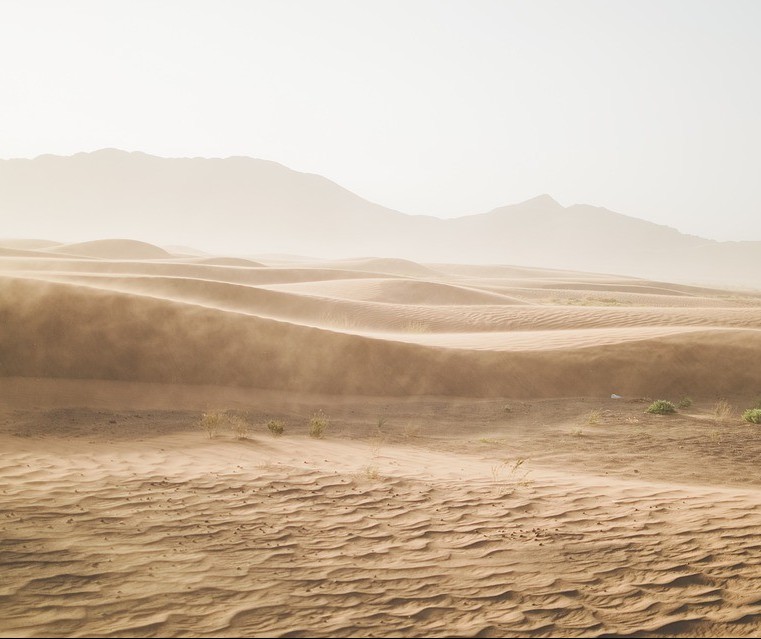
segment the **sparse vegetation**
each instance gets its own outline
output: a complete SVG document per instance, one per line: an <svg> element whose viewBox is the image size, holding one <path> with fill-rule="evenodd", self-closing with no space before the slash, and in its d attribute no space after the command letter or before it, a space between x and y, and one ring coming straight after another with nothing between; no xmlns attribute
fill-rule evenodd
<svg viewBox="0 0 761 639"><path fill-rule="evenodd" d="M713 412L715 419L719 422L723 422L728 421L732 416L734 411L733 407L725 400L723 399L716 403L714 407Z"/></svg>
<svg viewBox="0 0 761 639"><path fill-rule="evenodd" d="M683 396L679 401L677 405L678 409L686 409L692 406L693 402L692 398L688 396Z"/></svg>
<svg viewBox="0 0 761 639"><path fill-rule="evenodd" d="M663 415L668 414L672 414L676 412L676 408L672 402L665 400L655 400L646 410L647 413Z"/></svg>
<svg viewBox="0 0 761 639"><path fill-rule="evenodd" d="M491 474L494 481L498 481L504 473L509 478L513 478L527 460L524 458L520 458L513 462L506 460L498 464L493 465L491 468ZM518 482L522 482L528 474L528 470L522 474L518 480Z"/></svg>
<svg viewBox="0 0 761 639"><path fill-rule="evenodd" d="M249 424L246 419L237 415L228 416L227 419L235 436L239 439L247 439L249 432Z"/></svg>
<svg viewBox="0 0 761 639"><path fill-rule="evenodd" d="M753 408L747 410L743 413L742 418L744 421L756 424L761 424L761 408Z"/></svg>
<svg viewBox="0 0 761 639"><path fill-rule="evenodd" d="M602 417L602 412L599 410L591 410L587 418L587 424L592 425L599 424Z"/></svg>
<svg viewBox="0 0 761 639"><path fill-rule="evenodd" d="M319 439L323 438L326 430L330 424L330 419L320 410L313 414L310 420L309 433L310 437Z"/></svg>
<svg viewBox="0 0 761 639"><path fill-rule="evenodd" d="M218 433L224 414L218 411L212 411L214 412L203 413L199 423L201 428L205 431L209 439L215 438Z"/></svg>
<svg viewBox="0 0 761 639"><path fill-rule="evenodd" d="M629 416L625 418L625 422L630 425L637 424L640 422L639 418L638 418L634 416Z"/></svg>
<svg viewBox="0 0 761 639"><path fill-rule="evenodd" d="M270 433L274 437L278 437L283 434L285 429L285 425L282 421L278 420L269 420L266 425Z"/></svg>
<svg viewBox="0 0 761 639"><path fill-rule="evenodd" d="M362 468L360 472L361 476L369 480L379 480L381 477L378 466L373 465L369 465Z"/></svg>

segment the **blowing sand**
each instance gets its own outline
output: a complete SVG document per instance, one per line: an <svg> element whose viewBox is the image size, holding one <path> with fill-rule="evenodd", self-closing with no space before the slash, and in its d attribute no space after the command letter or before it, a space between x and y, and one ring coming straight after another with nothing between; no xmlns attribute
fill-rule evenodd
<svg viewBox="0 0 761 639"><path fill-rule="evenodd" d="M0 634L36 636L558 636L753 636L761 633L761 520L761 428L741 421L738 414L761 397L761 295L597 275L505 267L467 267L372 259L313 264L184 257L139 243L109 241L62 246L40 242L7 244L0 270ZM244 439L225 426L210 440L197 424L202 412L218 409L251 425ZM677 400L688 394L695 402L671 417L644 413L652 398ZM330 417L324 440L308 437L309 418L320 409ZM283 437L272 437L264 425L273 418L285 423ZM729 414L715 411L718 400L727 399Z"/></svg>

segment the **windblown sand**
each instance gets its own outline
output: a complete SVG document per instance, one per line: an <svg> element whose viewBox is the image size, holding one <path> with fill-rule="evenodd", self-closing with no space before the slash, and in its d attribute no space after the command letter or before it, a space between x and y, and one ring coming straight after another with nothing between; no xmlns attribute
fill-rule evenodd
<svg viewBox="0 0 761 639"><path fill-rule="evenodd" d="M180 256L131 241L63 246L42 242L7 244L0 265L0 635L35 636L756 636L761 630L761 427L740 421L739 413L761 397L761 295L589 274L504 267L421 265L393 259L316 263ZM242 440L227 426L210 440L197 424L202 412L216 409L248 421L251 432ZM696 401L673 417L644 414L650 399L679 399L686 394ZM331 419L323 440L308 437L309 418L320 409ZM272 437L264 425L271 418L285 422L283 437ZM727 399L729 415L716 414L718 400Z"/></svg>

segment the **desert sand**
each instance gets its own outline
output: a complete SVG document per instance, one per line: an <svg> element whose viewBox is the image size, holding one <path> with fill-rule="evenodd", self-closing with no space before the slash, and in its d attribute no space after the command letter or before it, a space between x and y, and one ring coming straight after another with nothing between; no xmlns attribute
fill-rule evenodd
<svg viewBox="0 0 761 639"><path fill-rule="evenodd" d="M761 294L610 275L506 266L471 266L373 258L332 261L213 256L126 240L62 244L44 240L0 241L0 636L755 636L761 633L761 427L741 421L740 412L761 400ZM692 397L674 416L645 413L652 399L677 400ZM213 438L198 425L203 412L227 416ZM323 438L309 437L310 418L321 410L329 421ZM265 423L282 420L284 435L272 437Z"/></svg>

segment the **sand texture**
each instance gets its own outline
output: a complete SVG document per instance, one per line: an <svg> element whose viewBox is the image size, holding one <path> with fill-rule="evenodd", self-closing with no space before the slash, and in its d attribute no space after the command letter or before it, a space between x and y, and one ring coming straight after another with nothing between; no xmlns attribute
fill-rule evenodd
<svg viewBox="0 0 761 639"><path fill-rule="evenodd" d="M258 258L221 258L120 239L67 245L30 239L0 245L0 636L757 636L761 631L761 427L741 421L739 413L761 399L761 294L556 270L435 264L371 258L327 262ZM653 398L677 400L688 394L695 401L671 416L644 413ZM211 439L198 424L203 413L220 413L220 429ZM309 437L310 420L320 410L327 417L324 438ZM274 438L264 424L281 420L286 432Z"/></svg>

